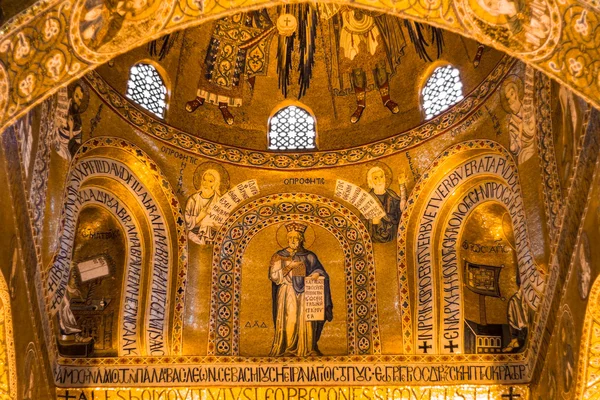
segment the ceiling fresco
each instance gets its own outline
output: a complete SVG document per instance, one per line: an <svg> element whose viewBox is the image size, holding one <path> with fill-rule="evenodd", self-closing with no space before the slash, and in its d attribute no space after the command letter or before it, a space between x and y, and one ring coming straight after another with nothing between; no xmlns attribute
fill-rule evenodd
<svg viewBox="0 0 600 400"><path fill-rule="evenodd" d="M465 24L481 41L382 13L333 4L293 5L249 10L192 27L192 17L224 11L223 6L193 2L104 3L91 1L64 4L55 21L70 22L70 45L91 64L112 59L92 72L83 63L71 75L83 75L50 95L2 134L0 199L11 211L0 216L3 267L0 282L0 345L8 348L0 362L15 364L16 375L0 377L0 392L19 399L362 399L576 399L597 397L597 296L598 190L599 115L588 102L531 66L483 44L485 35L528 60L548 60L563 5L539 2L497 8L477 1L459 2L430 15L437 25ZM425 98L423 91L437 67L450 67L447 78L462 97L445 94ZM292 144L281 150L270 148L274 120L288 124L280 133ZM444 111L426 120L425 101L446 101ZM139 46L140 29L155 41ZM308 149L298 150L299 136ZM190 27L175 33L175 24Z"/></svg>

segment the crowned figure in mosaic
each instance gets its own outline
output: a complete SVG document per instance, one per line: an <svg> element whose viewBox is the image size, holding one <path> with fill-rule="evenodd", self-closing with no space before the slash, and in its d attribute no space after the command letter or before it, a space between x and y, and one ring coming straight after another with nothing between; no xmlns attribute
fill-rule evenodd
<svg viewBox="0 0 600 400"><path fill-rule="evenodd" d="M288 247L277 251L271 258L269 270L269 277L272 282L272 305L275 333L271 349L270 356L313 356L322 355L318 347L318 343L326 321L333 321L333 307L330 289L330 281L329 276L320 262L316 254L304 248L305 236L307 225L297 222L286 223ZM307 316L305 296L305 290L306 280L324 280L324 319L315 321Z"/></svg>

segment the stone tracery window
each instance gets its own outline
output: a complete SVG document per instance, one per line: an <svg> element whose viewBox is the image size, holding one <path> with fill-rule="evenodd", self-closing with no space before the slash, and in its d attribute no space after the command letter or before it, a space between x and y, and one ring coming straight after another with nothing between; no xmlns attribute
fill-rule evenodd
<svg viewBox="0 0 600 400"><path fill-rule="evenodd" d="M269 130L268 137L270 150L304 150L316 148L316 121L313 115L305 109L296 105L289 105L278 110L269 120Z"/></svg>
<svg viewBox="0 0 600 400"><path fill-rule="evenodd" d="M126 97L132 100L145 109L151 112L161 118L164 118L164 114L166 107L166 101L167 89L162 78L156 68L150 64L140 63L133 66L130 70L130 74L127 87Z"/></svg>
<svg viewBox="0 0 600 400"><path fill-rule="evenodd" d="M430 119L440 114L456 103L463 99L462 86L458 69L450 65L436 68L432 74L428 79L422 91L422 103L426 116L426 120Z"/></svg>

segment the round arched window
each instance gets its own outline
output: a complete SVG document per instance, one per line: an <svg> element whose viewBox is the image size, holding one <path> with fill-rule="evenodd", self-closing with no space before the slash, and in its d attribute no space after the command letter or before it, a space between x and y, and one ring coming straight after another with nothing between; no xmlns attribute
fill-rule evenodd
<svg viewBox="0 0 600 400"><path fill-rule="evenodd" d="M269 120L269 130L268 135L269 149L274 150L303 150L316 148L316 121L313 115L305 109L296 105L289 105L278 110Z"/></svg>
<svg viewBox="0 0 600 400"><path fill-rule="evenodd" d="M428 79L422 91L422 105L426 115L426 120L430 119L440 114L456 103L463 99L462 88L463 87L458 69L450 65L436 68L432 74Z"/></svg>
<svg viewBox="0 0 600 400"><path fill-rule="evenodd" d="M153 113L159 117L164 118L166 102L167 89L161 76L154 66L150 64L139 63L133 66L130 70L130 74L127 87L126 97L132 100L145 109Z"/></svg>

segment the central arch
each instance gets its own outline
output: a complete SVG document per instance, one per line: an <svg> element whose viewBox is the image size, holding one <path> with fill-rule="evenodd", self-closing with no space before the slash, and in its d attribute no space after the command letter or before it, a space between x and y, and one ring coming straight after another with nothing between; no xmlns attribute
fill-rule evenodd
<svg viewBox="0 0 600 400"><path fill-rule="evenodd" d="M302 193L284 193L260 198L245 206L231 216L222 227L216 239L213 254L213 276L211 302L211 322L209 334L208 354L223 356L239 355L240 329L239 312L241 295L242 257L251 239L258 233L267 227L289 221L300 221L318 225L334 235L344 252L344 267L346 279L346 313L348 354L381 354L376 296L375 272L372 244L367 229L357 216L349 210L331 199L312 194Z"/></svg>

